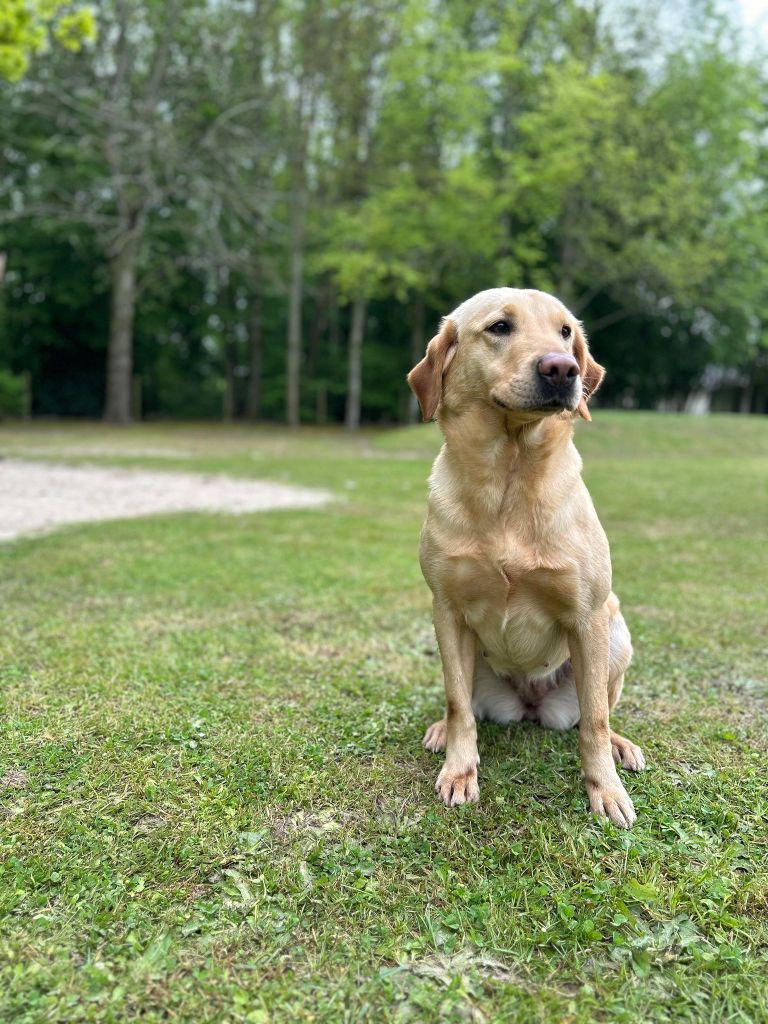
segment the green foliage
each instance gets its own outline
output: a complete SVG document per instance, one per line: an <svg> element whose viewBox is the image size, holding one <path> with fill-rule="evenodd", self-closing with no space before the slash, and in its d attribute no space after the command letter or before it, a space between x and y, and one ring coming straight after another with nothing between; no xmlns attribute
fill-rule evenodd
<svg viewBox="0 0 768 1024"><path fill-rule="evenodd" d="M97 34L96 21L93 9L87 6L74 6L65 0L0 0L0 76L11 82L16 82L27 72L32 57L46 49L50 34L61 45L71 51L78 51L84 43L94 41Z"/></svg>
<svg viewBox="0 0 768 1024"><path fill-rule="evenodd" d="M768 284L756 268L768 261L768 212L765 205L766 72L759 46L748 51L737 28L703 0L675 9L620 0L593 9L573 0L537 8L491 0L437 4L424 0L195 2L178 6L135 0L123 7L110 0L99 7L100 40L93 53L53 49L22 82L6 88L0 117L8 211L0 215L0 243L10 259L0 349L12 371L31 370L34 410L96 414L104 390L92 374L103 373L112 290L108 263L126 239L139 235L133 360L148 414L215 414L230 379L236 413L243 414L252 366L252 338L260 337L262 416L283 415L288 286L299 260L303 269L302 412L305 419L343 415L350 308L367 300L362 377L363 415L370 420L401 419L409 406L404 376L441 316L473 291L500 284L545 288L561 296L584 322L609 373L599 401L648 407L663 399L681 405L713 364L732 372L733 396L766 410ZM121 82L113 76L114 39L122 39Z"/></svg>
<svg viewBox="0 0 768 1024"><path fill-rule="evenodd" d="M0 369L0 419L18 417L24 415L25 393L25 383L23 377L14 375L5 370Z"/></svg>

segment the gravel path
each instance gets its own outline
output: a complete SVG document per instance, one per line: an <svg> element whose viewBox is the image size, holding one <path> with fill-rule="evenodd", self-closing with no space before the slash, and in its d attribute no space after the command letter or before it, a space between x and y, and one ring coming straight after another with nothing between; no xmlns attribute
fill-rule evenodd
<svg viewBox="0 0 768 1024"><path fill-rule="evenodd" d="M223 476L85 466L81 467L11 459L0 459L0 542L23 535L50 531L63 524L110 520L184 511L213 511L239 514L274 509L315 507L323 505L332 497L325 491L261 481L252 481Z"/></svg>

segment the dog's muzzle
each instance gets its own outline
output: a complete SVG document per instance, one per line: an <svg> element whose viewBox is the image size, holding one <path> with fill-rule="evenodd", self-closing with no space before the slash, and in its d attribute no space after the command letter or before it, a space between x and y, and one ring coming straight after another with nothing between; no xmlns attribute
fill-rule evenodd
<svg viewBox="0 0 768 1024"><path fill-rule="evenodd" d="M553 352L541 357L536 366L538 382L538 391L546 405L560 405L567 407L572 406L579 380L579 365L574 357L566 353L557 353Z"/></svg>

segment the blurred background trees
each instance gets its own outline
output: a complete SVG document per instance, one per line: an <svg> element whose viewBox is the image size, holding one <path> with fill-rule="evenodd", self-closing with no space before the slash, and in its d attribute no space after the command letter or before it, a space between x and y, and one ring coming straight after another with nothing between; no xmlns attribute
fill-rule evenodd
<svg viewBox="0 0 768 1024"><path fill-rule="evenodd" d="M347 423L407 420L416 414L403 379L444 313L475 290L502 284L553 290L586 322L597 355L611 370L600 396L608 404L768 411L766 132L766 54L745 36L735 8L692 0L687 4L514 0L103 0L94 18L85 5L0 0L1 248L7 266L0 295L0 412L101 416L120 423L139 416L212 417ZM10 15L22 10L37 15L21 33Z"/></svg>
<svg viewBox="0 0 768 1024"><path fill-rule="evenodd" d="M68 3L63 0L4 0L0 6L0 76L9 81L18 81L27 70L33 56L45 50L51 38L70 50L78 50L83 43L93 41L96 36L96 24L94 14L90 8Z"/></svg>

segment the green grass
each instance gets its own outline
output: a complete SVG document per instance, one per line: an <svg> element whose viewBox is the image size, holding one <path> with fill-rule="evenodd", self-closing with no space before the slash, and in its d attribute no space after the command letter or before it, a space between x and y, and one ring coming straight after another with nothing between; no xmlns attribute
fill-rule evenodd
<svg viewBox="0 0 768 1024"><path fill-rule="evenodd" d="M84 526L0 546L0 698L0 1021L434 1022L768 1021L768 787L766 783L768 420L599 413L578 431L586 478L612 543L615 585L635 641L636 657L614 723L646 750L650 770L625 780L640 817L631 834L589 817L577 767L577 738L529 726L480 726L482 804L450 811L438 805L432 789L440 760L419 748L424 727L442 712L440 673L416 551L429 463L439 441L434 427L365 433L353 440L335 432L179 426L109 430L98 425L3 427L0 454L223 471L330 487L342 498L330 509L231 517L194 514Z"/></svg>

